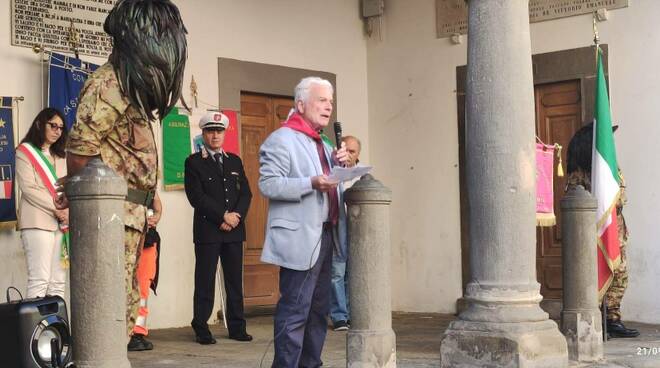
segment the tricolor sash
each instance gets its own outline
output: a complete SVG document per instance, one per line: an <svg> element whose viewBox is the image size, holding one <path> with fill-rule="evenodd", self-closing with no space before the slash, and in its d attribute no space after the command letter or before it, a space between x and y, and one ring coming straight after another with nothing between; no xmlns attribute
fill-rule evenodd
<svg viewBox="0 0 660 368"><path fill-rule="evenodd" d="M28 159L41 179L44 185L54 199L58 197L56 190L56 182L58 179L55 169L53 166L40 149L29 143L22 143L16 149L24 154L25 154ZM62 262L65 267L68 266L69 258L69 226L60 222L59 227L63 234L63 238L60 257Z"/></svg>

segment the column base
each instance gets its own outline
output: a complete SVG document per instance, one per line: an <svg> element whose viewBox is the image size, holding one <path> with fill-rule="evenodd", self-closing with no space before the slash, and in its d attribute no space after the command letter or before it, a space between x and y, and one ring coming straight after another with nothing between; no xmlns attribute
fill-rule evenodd
<svg viewBox="0 0 660 368"><path fill-rule="evenodd" d="M569 359L584 362L590 362L597 361L603 358L603 346L602 323L600 310L584 310L562 311L562 325L561 329L565 336L567 341Z"/></svg>
<svg viewBox="0 0 660 368"><path fill-rule="evenodd" d="M549 320L534 322L500 323L488 322L478 322L458 320L451 323L444 335L441 345L441 367L445 368L454 367L466 368L471 367L534 368L563 368L568 367L567 347L566 340L559 331L555 322Z"/></svg>
<svg viewBox="0 0 660 368"><path fill-rule="evenodd" d="M131 368L131 364L127 357L121 357L123 358L109 359L102 359L82 361L74 360L76 368Z"/></svg>
<svg viewBox="0 0 660 368"><path fill-rule="evenodd" d="M396 368L396 339L393 329L379 331L369 330L356 330L350 329L347 335L347 368Z"/></svg>

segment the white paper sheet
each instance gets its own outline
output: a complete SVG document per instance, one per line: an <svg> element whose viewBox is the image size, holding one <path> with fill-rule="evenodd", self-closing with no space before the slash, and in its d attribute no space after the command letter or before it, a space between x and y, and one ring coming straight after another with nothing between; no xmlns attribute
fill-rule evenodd
<svg viewBox="0 0 660 368"><path fill-rule="evenodd" d="M335 166L332 170L331 175L329 175L328 180L335 182L342 182L351 180L355 178L360 177L370 172L373 166L356 166L349 168L339 167L341 166Z"/></svg>

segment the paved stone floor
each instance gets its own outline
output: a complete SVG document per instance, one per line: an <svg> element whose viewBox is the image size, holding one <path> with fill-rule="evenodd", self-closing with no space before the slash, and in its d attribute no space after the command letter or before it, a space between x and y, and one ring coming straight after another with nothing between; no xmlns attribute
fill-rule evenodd
<svg viewBox="0 0 660 368"><path fill-rule="evenodd" d="M248 329L255 339L249 343L242 343L227 339L227 331L220 325L212 325L212 331L218 340L216 345L202 346L193 341L194 336L190 327L150 331L150 339L154 344L156 349L146 352L133 352L128 354L133 368L168 368L217 367L248 368L269 367L273 357L272 336L272 316L261 315L248 318ZM393 318L393 327L397 336L397 367L439 367L439 349L442 333L454 316L435 314L396 314ZM618 367L635 368L660 367L660 326L630 323L631 327L638 328L643 334L637 339L616 339L608 341L605 346L607 360L596 364L571 364L571 368L613 368ZM345 356L346 332L336 332L329 330L323 354L324 367L346 367Z"/></svg>

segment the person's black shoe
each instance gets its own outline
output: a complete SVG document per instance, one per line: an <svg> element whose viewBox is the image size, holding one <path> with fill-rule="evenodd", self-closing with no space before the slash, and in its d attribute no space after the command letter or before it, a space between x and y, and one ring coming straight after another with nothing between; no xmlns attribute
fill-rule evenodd
<svg viewBox="0 0 660 368"><path fill-rule="evenodd" d="M208 335L201 336L199 335L195 336L195 342L196 340L198 344L207 345L211 345L216 343L217 342L213 336L209 333Z"/></svg>
<svg viewBox="0 0 660 368"><path fill-rule="evenodd" d="M140 334L134 334L131 338L127 346L127 351L144 351L153 349L153 345L150 341L146 340L144 335Z"/></svg>
<svg viewBox="0 0 660 368"><path fill-rule="evenodd" d="M607 328L608 336L612 338L631 338L638 337L640 333L635 329L626 328L624 324L619 320L616 321L612 320L607 320Z"/></svg>
<svg viewBox="0 0 660 368"><path fill-rule="evenodd" d="M243 333L235 334L231 334L229 335L229 339L231 339L243 342L248 342L253 340L253 337L246 332L241 332Z"/></svg>
<svg viewBox="0 0 660 368"><path fill-rule="evenodd" d="M347 321L342 320L334 323L333 330L336 331L345 331L349 330L349 326L350 327Z"/></svg>

